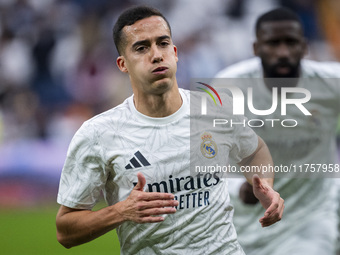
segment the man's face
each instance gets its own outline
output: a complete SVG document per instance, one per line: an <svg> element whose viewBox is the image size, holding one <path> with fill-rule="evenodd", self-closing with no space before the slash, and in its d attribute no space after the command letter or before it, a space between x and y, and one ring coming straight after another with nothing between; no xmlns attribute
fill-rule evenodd
<svg viewBox="0 0 340 255"><path fill-rule="evenodd" d="M265 78L290 78L299 77L300 73L300 62L306 51L306 43L301 26L297 21L274 21L272 22L263 22L261 25L257 34L257 40L254 44L254 51L255 55L261 58Z"/></svg>
<svg viewBox="0 0 340 255"><path fill-rule="evenodd" d="M169 28L163 18L158 16L152 16L138 21L132 25L123 27L123 31L125 38L125 48L123 54L117 60L117 64L120 70L129 74L134 93L159 94L163 93L171 88L175 84L176 80L175 76L177 68L177 48L173 45Z"/></svg>

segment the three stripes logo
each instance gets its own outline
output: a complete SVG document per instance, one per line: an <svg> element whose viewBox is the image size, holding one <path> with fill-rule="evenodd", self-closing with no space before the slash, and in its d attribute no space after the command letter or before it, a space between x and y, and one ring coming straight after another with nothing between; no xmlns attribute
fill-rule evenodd
<svg viewBox="0 0 340 255"><path fill-rule="evenodd" d="M138 168L145 166L147 166L151 165L147 160L141 153L140 151L136 151L138 152L134 153L134 157L130 159L130 163L125 166L125 169L129 169Z"/></svg>
<svg viewBox="0 0 340 255"><path fill-rule="evenodd" d="M211 86L205 83L199 82L197 82L197 83L202 85L210 89L217 97L222 107L222 102L220 97L216 90ZM197 87L199 89L207 93L213 100L215 104L216 106L217 104L217 103L213 95L209 90L205 88Z"/></svg>

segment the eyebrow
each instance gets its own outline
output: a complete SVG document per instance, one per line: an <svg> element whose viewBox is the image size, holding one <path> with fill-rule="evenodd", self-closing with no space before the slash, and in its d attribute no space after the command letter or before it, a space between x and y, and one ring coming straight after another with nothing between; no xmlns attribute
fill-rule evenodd
<svg viewBox="0 0 340 255"><path fill-rule="evenodd" d="M144 45L148 43L150 40L141 40L136 42L131 46L134 47L140 45ZM158 36L157 41L161 41L165 39L171 39L170 36L166 35L164 35L159 37Z"/></svg>

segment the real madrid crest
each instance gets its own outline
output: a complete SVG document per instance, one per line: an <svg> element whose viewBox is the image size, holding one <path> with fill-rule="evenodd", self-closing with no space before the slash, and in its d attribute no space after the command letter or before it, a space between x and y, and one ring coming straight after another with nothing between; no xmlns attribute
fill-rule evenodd
<svg viewBox="0 0 340 255"><path fill-rule="evenodd" d="M201 152L203 156L210 159L215 157L217 154L217 146L215 142L213 141L212 136L210 133L204 132L201 138L203 140L201 144Z"/></svg>

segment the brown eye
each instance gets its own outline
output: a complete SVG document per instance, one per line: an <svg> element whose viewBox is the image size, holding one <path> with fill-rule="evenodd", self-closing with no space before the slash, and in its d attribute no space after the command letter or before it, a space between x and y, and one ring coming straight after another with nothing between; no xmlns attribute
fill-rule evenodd
<svg viewBox="0 0 340 255"><path fill-rule="evenodd" d="M142 52L146 50L148 48L145 46L138 46L136 49L137 52Z"/></svg>
<svg viewBox="0 0 340 255"><path fill-rule="evenodd" d="M165 41L164 41L159 44L163 47L165 47L169 45L169 42Z"/></svg>

